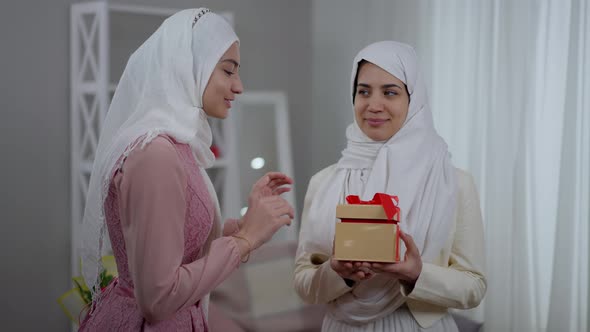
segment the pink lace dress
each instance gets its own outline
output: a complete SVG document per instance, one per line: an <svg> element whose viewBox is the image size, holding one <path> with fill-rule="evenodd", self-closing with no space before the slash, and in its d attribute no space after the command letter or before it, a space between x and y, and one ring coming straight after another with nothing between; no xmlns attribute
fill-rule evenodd
<svg viewBox="0 0 590 332"><path fill-rule="evenodd" d="M189 145L177 143L169 137L159 136L143 149L132 152L120 169L115 170L105 205L108 230L120 277L105 289L80 327L80 331L207 331L207 323L200 300L224 280L238 267L240 254L234 237L222 237L213 241L206 256L204 245L212 228L214 213L214 207ZM224 234L231 233L230 228L238 229L233 219L225 225Z"/></svg>

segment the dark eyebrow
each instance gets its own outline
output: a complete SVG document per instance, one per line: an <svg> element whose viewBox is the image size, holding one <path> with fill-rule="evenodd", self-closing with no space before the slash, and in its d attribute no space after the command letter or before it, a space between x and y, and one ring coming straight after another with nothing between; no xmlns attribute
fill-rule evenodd
<svg viewBox="0 0 590 332"><path fill-rule="evenodd" d="M232 59L224 59L220 61L223 62L229 62L233 64L237 67L238 67L239 69L240 65L236 60Z"/></svg>
<svg viewBox="0 0 590 332"><path fill-rule="evenodd" d="M399 85L395 84L386 84L381 86L382 89L386 89L394 87L396 87L403 90ZM372 87L368 84L363 83L359 83L358 82L357 87L361 86L360 87L370 88Z"/></svg>
<svg viewBox="0 0 590 332"><path fill-rule="evenodd" d="M403 90L403 88L396 84L387 84L380 86L383 88L381 89L393 88L391 87L396 87L402 90Z"/></svg>

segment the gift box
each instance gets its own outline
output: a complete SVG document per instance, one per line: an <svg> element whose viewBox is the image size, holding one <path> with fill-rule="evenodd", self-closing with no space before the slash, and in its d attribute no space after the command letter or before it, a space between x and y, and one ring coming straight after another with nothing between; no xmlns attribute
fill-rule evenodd
<svg viewBox="0 0 590 332"><path fill-rule="evenodd" d="M334 243L334 258L338 260L353 261L380 262L391 263L400 261L400 232L398 224L400 220L400 210L398 206L398 197L378 192L371 201L363 201L357 196L351 195L346 197L347 204L341 204L336 207L336 217L342 221L336 223Z"/></svg>

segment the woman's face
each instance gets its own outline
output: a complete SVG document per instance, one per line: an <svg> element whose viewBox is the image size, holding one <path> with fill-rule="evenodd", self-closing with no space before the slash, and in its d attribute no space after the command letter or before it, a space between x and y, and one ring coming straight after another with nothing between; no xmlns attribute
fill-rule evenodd
<svg viewBox="0 0 590 332"><path fill-rule="evenodd" d="M354 104L355 118L361 130L371 139L377 141L385 141L389 139L399 131L403 125L407 116L409 105L409 96L405 85L402 81L381 68L370 62L363 62L359 67L356 83Z"/></svg>
<svg viewBox="0 0 590 332"><path fill-rule="evenodd" d="M239 75L240 57L238 43L236 42L225 52L215 67L205 89L203 96L203 109L207 115L216 118L225 119L228 115L229 110L236 94L241 94L243 90L242 82Z"/></svg>

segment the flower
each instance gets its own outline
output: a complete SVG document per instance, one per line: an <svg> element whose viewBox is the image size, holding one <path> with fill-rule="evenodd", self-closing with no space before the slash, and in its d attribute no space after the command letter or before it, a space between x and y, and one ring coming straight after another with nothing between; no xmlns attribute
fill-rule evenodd
<svg viewBox="0 0 590 332"><path fill-rule="evenodd" d="M75 287L61 295L57 300L64 312L73 323L78 324L83 319L92 302L92 294L85 281L82 276L77 276L72 278ZM99 276L101 292L114 280L118 277L118 273L114 256L109 255L102 257L102 261L103 269Z"/></svg>

